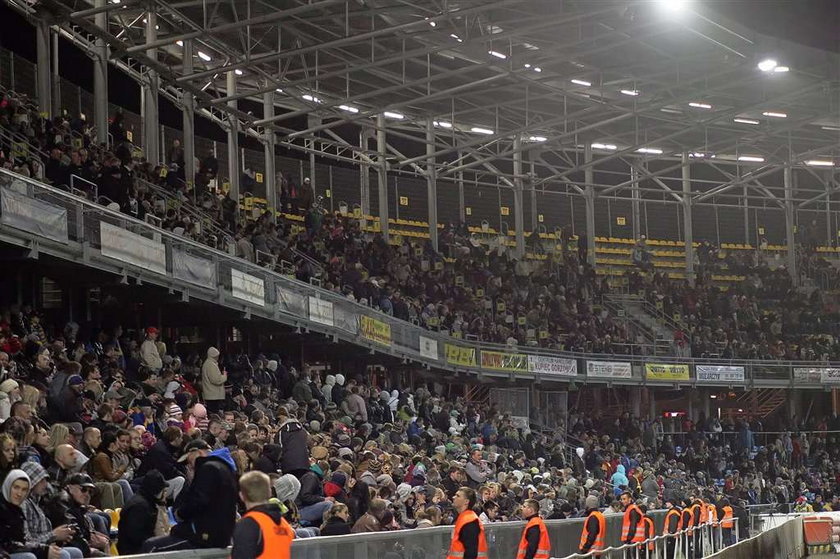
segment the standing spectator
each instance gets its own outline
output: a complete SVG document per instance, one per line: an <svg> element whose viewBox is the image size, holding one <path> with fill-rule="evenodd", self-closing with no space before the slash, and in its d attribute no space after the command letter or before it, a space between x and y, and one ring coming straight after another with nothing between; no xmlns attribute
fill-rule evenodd
<svg viewBox="0 0 840 559"><path fill-rule="evenodd" d="M301 422L294 417L290 417L286 407L281 407L278 411L278 421L280 422L277 435L277 443L281 448L280 470L285 474L289 473L294 475L300 479L309 469L310 463L307 448L308 435Z"/></svg>
<svg viewBox="0 0 840 559"><path fill-rule="evenodd" d="M308 213L313 204L314 198L314 192L312 187L310 178L306 177L304 180L300 188L298 195L298 201L297 203L299 212L304 214Z"/></svg>
<svg viewBox="0 0 840 559"><path fill-rule="evenodd" d="M159 334L158 329L154 327L148 327L146 330L146 335L145 339L141 345L140 354L142 364L152 372L157 374L161 371L163 364L161 356L156 342Z"/></svg>
<svg viewBox="0 0 840 559"><path fill-rule="evenodd" d="M214 347L210 347L207 351L207 356L201 368L201 384L202 394L209 412L212 413L220 411L225 398L225 390L224 386L227 379L227 372L220 370L218 361L220 354L219 350Z"/></svg>
<svg viewBox="0 0 840 559"><path fill-rule="evenodd" d="M192 480L183 491L176 504L174 515L178 522L167 536L156 537L146 541L141 548L144 553L200 548L226 548L230 543L236 521L237 493L237 481L235 475L235 465L228 452L210 454L210 447L205 441L198 439L192 441L185 446L184 453L179 460L187 462Z"/></svg>
<svg viewBox="0 0 840 559"><path fill-rule="evenodd" d="M295 532L283 516L281 509L275 504L268 504L271 493L271 483L267 474L252 471L245 474L240 478L239 485L240 489L239 494L247 511L236 525L233 535L233 546L230 559L256 559L260 557L267 557L279 559L289 559L291 555L291 543L295 536Z"/></svg>

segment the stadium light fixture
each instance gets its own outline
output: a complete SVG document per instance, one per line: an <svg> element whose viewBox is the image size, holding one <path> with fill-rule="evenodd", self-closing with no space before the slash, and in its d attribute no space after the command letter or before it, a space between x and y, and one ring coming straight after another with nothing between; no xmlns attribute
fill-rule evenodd
<svg viewBox="0 0 840 559"><path fill-rule="evenodd" d="M659 155L663 153L663 150L658 148L647 147L643 147L636 150L639 153L648 154Z"/></svg>
<svg viewBox="0 0 840 559"><path fill-rule="evenodd" d="M339 106L341 110L355 114L359 112L359 109L353 106L343 104Z"/></svg>
<svg viewBox="0 0 840 559"><path fill-rule="evenodd" d="M305 100L316 103L323 103L323 100L317 97L310 94L305 94L301 97Z"/></svg>
<svg viewBox="0 0 840 559"><path fill-rule="evenodd" d="M840 126L836 126L824 125L820 127L822 128L821 129L828 131L840 131Z"/></svg>
<svg viewBox="0 0 840 559"><path fill-rule="evenodd" d="M447 129L451 129L453 127L452 123L444 121L434 121L434 126Z"/></svg>
<svg viewBox="0 0 840 559"><path fill-rule="evenodd" d="M535 142L545 142L547 141L547 137L541 136L530 136L528 141Z"/></svg>
<svg viewBox="0 0 840 559"><path fill-rule="evenodd" d="M473 127L472 126L471 131L478 134L489 135L490 135L494 134L494 130L482 127Z"/></svg>
<svg viewBox="0 0 840 559"><path fill-rule="evenodd" d="M658 3L660 6L668 11L676 13L684 11L690 4L690 0L658 0Z"/></svg>
<svg viewBox="0 0 840 559"><path fill-rule="evenodd" d="M836 164L830 160L809 160L804 163L809 166L828 167L832 167Z"/></svg>
<svg viewBox="0 0 840 559"><path fill-rule="evenodd" d="M450 34L450 37L456 40L457 42L462 43L463 41L458 35L453 33L454 34Z"/></svg>
<svg viewBox="0 0 840 559"><path fill-rule="evenodd" d="M690 107L702 109L712 109L711 105L707 103L697 102L690 102L689 105Z"/></svg>
<svg viewBox="0 0 840 559"><path fill-rule="evenodd" d="M401 120L405 118L405 115L404 115L400 113L390 111L386 111L382 114L387 118Z"/></svg>
<svg viewBox="0 0 840 559"><path fill-rule="evenodd" d="M571 83L582 86L587 87L591 87L592 83L585 80L577 79L573 79L572 78Z"/></svg>
<svg viewBox="0 0 840 559"><path fill-rule="evenodd" d="M212 59L212 57L202 51L198 51L198 57L206 62L210 62Z"/></svg>
<svg viewBox="0 0 840 559"><path fill-rule="evenodd" d="M184 42L182 40L178 40L177 42L176 40L176 45L180 47L182 47L184 46Z"/></svg>
<svg viewBox="0 0 840 559"><path fill-rule="evenodd" d="M766 111L762 113L765 116L775 118L787 118L788 115L786 113L778 112Z"/></svg>
<svg viewBox="0 0 840 559"><path fill-rule="evenodd" d="M240 69L235 69L234 72L236 76L240 76L244 75L244 72Z"/></svg>
<svg viewBox="0 0 840 559"><path fill-rule="evenodd" d="M640 95L640 91L634 89L632 90L627 89L624 89L620 90L620 93L629 96L636 96Z"/></svg>
<svg viewBox="0 0 840 559"><path fill-rule="evenodd" d="M773 72L778 65L778 62L774 59L765 59L758 63L758 69L763 72Z"/></svg>
<svg viewBox="0 0 840 559"><path fill-rule="evenodd" d="M740 156L738 157L738 161L747 162L755 162L760 163L765 161L766 160L762 157L758 156L753 156L743 155L745 156Z"/></svg>
<svg viewBox="0 0 840 559"><path fill-rule="evenodd" d="M538 73L542 72L542 69L539 67L534 67L534 71Z"/></svg>
<svg viewBox="0 0 840 559"><path fill-rule="evenodd" d="M617 150L617 146L613 144L599 143L592 143L591 146L594 149L613 151Z"/></svg>
<svg viewBox="0 0 840 559"><path fill-rule="evenodd" d="M759 125L760 121L752 119L742 118L735 118L734 117L733 122L744 124L755 125Z"/></svg>
<svg viewBox="0 0 840 559"><path fill-rule="evenodd" d="M790 68L787 66L778 66L773 69L774 74L775 73L786 73L790 71Z"/></svg>
<svg viewBox="0 0 840 559"><path fill-rule="evenodd" d="M501 59L507 59L507 55L497 51L491 50L487 52L492 56Z"/></svg>

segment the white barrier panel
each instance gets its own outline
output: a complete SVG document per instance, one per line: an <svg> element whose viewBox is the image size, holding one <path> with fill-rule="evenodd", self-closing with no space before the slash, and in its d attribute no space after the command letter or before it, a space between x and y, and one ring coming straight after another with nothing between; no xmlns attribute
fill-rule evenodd
<svg viewBox="0 0 840 559"><path fill-rule="evenodd" d="M302 318L306 318L306 296L278 286L276 287L278 308L283 312Z"/></svg>
<svg viewBox="0 0 840 559"><path fill-rule="evenodd" d="M217 275L216 268L213 262L209 260L195 256L179 248L172 247L172 264L174 277L199 286L210 289L215 289L217 285Z"/></svg>
<svg viewBox="0 0 840 559"><path fill-rule="evenodd" d="M821 381L822 377L823 368L794 367L793 371L794 375L794 380L797 381L810 382L817 383Z"/></svg>
<svg viewBox="0 0 840 559"><path fill-rule="evenodd" d="M696 375L697 382L743 382L745 379L745 368L741 366L698 365L695 367Z"/></svg>
<svg viewBox="0 0 840 559"><path fill-rule="evenodd" d="M102 255L134 265L166 276L166 249L163 244L105 222L100 222L100 242Z"/></svg>
<svg viewBox="0 0 840 559"><path fill-rule="evenodd" d="M335 326L352 334L358 333L360 320L359 315L350 308L344 308L340 305L334 305L333 310L334 324Z"/></svg>
<svg viewBox="0 0 840 559"><path fill-rule="evenodd" d="M420 355L426 358L437 360L438 358L438 345L436 340L432 339L426 337L421 335L419 337L419 341Z"/></svg>
<svg viewBox="0 0 840 559"><path fill-rule="evenodd" d="M577 376L577 361L573 359L561 358L538 355L528 355L528 369L530 372L537 373L544 375L573 376Z"/></svg>
<svg viewBox="0 0 840 559"><path fill-rule="evenodd" d="M323 300L313 296L309 296L309 316L311 320L317 323L330 326L334 326L334 311L332 302Z"/></svg>
<svg viewBox="0 0 840 559"><path fill-rule="evenodd" d="M587 361L587 376L594 377L623 378L632 378L632 367L630 362L604 361Z"/></svg>
<svg viewBox="0 0 840 559"><path fill-rule="evenodd" d="M0 194L0 222L5 225L36 234L40 236L65 243L68 241L67 211L63 208L29 197L12 188L3 188Z"/></svg>
<svg viewBox="0 0 840 559"><path fill-rule="evenodd" d="M231 270L231 288L233 297L261 306L265 306L265 285L262 279L233 268Z"/></svg>

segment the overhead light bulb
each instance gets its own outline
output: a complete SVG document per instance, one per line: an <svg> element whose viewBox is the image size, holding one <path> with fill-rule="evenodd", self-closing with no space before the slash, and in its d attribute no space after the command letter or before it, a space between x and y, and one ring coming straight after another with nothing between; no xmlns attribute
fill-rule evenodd
<svg viewBox="0 0 840 559"><path fill-rule="evenodd" d="M178 40L177 42L176 40L176 45L180 47L182 47L184 46L184 42L182 40Z"/></svg>
<svg viewBox="0 0 840 559"><path fill-rule="evenodd" d="M403 114L395 112L389 111L384 111L382 115L388 118L396 119L400 120L406 118Z"/></svg>
<svg viewBox="0 0 840 559"><path fill-rule="evenodd" d="M625 95L632 96L637 96L641 93L637 90L633 90L623 89L619 92Z"/></svg>
<svg viewBox="0 0 840 559"><path fill-rule="evenodd" d="M689 105L690 107L704 109L711 109L712 107L711 105L707 103L695 102L690 102Z"/></svg>
<svg viewBox="0 0 840 559"><path fill-rule="evenodd" d="M599 143L592 143L591 146L594 149L608 150L611 151L617 150L617 146L613 144Z"/></svg>
<svg viewBox="0 0 840 559"><path fill-rule="evenodd" d="M538 73L542 72L542 69L539 67L533 67L534 71Z"/></svg>
<svg viewBox="0 0 840 559"><path fill-rule="evenodd" d="M766 160L762 157L758 156L753 156L743 155L745 156L740 156L738 157L738 161L747 162L763 162Z"/></svg>
<svg viewBox="0 0 840 559"><path fill-rule="evenodd" d="M760 121L752 119L744 118L742 118L738 117L740 118L735 118L734 117L733 122L744 124L755 125L759 125Z"/></svg>
<svg viewBox="0 0 840 559"><path fill-rule="evenodd" d="M450 37L454 39L458 42L460 43L463 42L461 38L456 34L450 34Z"/></svg>
<svg viewBox="0 0 840 559"><path fill-rule="evenodd" d="M638 153L651 154L659 155L663 153L663 150L656 148L646 147L642 147L637 150Z"/></svg>
<svg viewBox="0 0 840 559"><path fill-rule="evenodd" d="M766 111L762 113L764 116L776 118L787 118L787 114L779 112Z"/></svg>
<svg viewBox="0 0 840 559"><path fill-rule="evenodd" d="M571 83L582 86L587 87L591 87L592 83L585 80L577 79L573 79L572 78Z"/></svg>
<svg viewBox="0 0 840 559"><path fill-rule="evenodd" d="M240 69L235 69L234 71L235 75L240 76L241 76L245 73Z"/></svg>
<svg viewBox="0 0 840 559"><path fill-rule="evenodd" d="M471 131L475 133L487 135L491 135L495 132L491 129L480 127L473 127L472 126Z"/></svg>
<svg viewBox="0 0 840 559"><path fill-rule="evenodd" d="M506 59L507 55L503 53L496 51L491 50L487 52L491 55L491 56L502 59Z"/></svg>
<svg viewBox="0 0 840 559"><path fill-rule="evenodd" d="M790 68L787 66L778 66L773 69L774 74L775 73L786 73L790 71Z"/></svg>
<svg viewBox="0 0 840 559"><path fill-rule="evenodd" d="M774 70L778 66L778 62L773 59L765 59L758 63L758 69L764 72L770 72Z"/></svg>
<svg viewBox="0 0 840 559"><path fill-rule="evenodd" d="M436 126L441 128L450 129L453 127L452 123L444 121L434 121L434 126Z"/></svg>
<svg viewBox="0 0 840 559"><path fill-rule="evenodd" d="M359 112L359 109L353 106L343 104L339 106L339 109L355 114Z"/></svg>
<svg viewBox="0 0 840 559"><path fill-rule="evenodd" d="M832 161L828 160L810 160L805 162L805 164L811 166L832 167L836 164Z"/></svg>
<svg viewBox="0 0 840 559"><path fill-rule="evenodd" d="M201 51L198 51L198 57L207 62L211 61L212 57L209 55Z"/></svg>
<svg viewBox="0 0 840 559"><path fill-rule="evenodd" d="M530 136L528 141L535 142L546 142L547 138L543 136Z"/></svg>

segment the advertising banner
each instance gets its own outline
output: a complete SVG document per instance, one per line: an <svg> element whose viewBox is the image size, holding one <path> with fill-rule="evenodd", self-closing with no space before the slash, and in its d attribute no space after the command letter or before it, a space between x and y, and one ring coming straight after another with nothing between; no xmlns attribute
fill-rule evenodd
<svg viewBox="0 0 840 559"><path fill-rule="evenodd" d="M363 315L360 318L360 329L362 337L383 345L391 346L391 327L388 323Z"/></svg>
<svg viewBox="0 0 840 559"><path fill-rule="evenodd" d="M524 372L528 370L528 356L524 354L511 354L503 352L481 350L481 364L482 368L503 371L520 372Z"/></svg>
<svg viewBox="0 0 840 559"><path fill-rule="evenodd" d="M645 368L646 378L650 380L662 380L666 381L679 380L690 380L690 367L686 364L666 364L646 363Z"/></svg>
<svg viewBox="0 0 840 559"><path fill-rule="evenodd" d="M0 221L5 225L36 234L40 236L65 243L68 239L67 210L63 208L29 197L25 194L26 190L22 194L10 188L2 188L0 196Z"/></svg>
<svg viewBox="0 0 840 559"><path fill-rule="evenodd" d="M307 296L292 291L276 285L276 296L277 306L279 310L297 317L303 318L307 318L306 302L307 304Z"/></svg>
<svg viewBox="0 0 840 559"><path fill-rule="evenodd" d="M435 340L421 335L419 338L420 355L424 357L430 359L438 360L438 342Z"/></svg>
<svg viewBox="0 0 840 559"><path fill-rule="evenodd" d="M822 368L820 374L820 378L821 382L826 383L840 383L840 368Z"/></svg>
<svg viewBox="0 0 840 559"><path fill-rule="evenodd" d="M334 325L333 306L332 302L323 300L313 296L309 296L309 316L311 321L321 324L332 326Z"/></svg>
<svg viewBox="0 0 840 559"><path fill-rule="evenodd" d="M103 256L119 260L162 275L166 275L166 247L161 243L110 224L106 222L100 222L100 236L101 252Z"/></svg>
<svg viewBox="0 0 840 559"><path fill-rule="evenodd" d="M265 303L265 285L263 279L233 268L231 270L231 288L233 297L256 304L263 307Z"/></svg>
<svg viewBox="0 0 840 559"><path fill-rule="evenodd" d="M796 367L793 369L795 381L817 383L822 382L823 372L824 368L814 368Z"/></svg>
<svg viewBox="0 0 840 559"><path fill-rule="evenodd" d="M623 378L632 378L632 368L631 363L627 362L607 361L587 361L587 376L592 377Z"/></svg>
<svg viewBox="0 0 840 559"><path fill-rule="evenodd" d="M449 364L470 367L476 367L477 365L475 348L465 347L452 344L445 344L446 362Z"/></svg>
<svg viewBox="0 0 840 559"><path fill-rule="evenodd" d="M745 367L740 366L698 365L695 367L696 373L697 382L745 382Z"/></svg>
<svg viewBox="0 0 840 559"><path fill-rule="evenodd" d="M213 262L207 259L195 256L182 249L177 247L172 247L172 264L174 277L208 289L215 289L217 283L216 272L216 268Z"/></svg>
<svg viewBox="0 0 840 559"><path fill-rule="evenodd" d="M577 376L577 361L573 359L560 358L547 356L528 355L528 369L530 372L537 373L544 375L573 376Z"/></svg>

